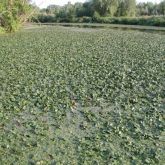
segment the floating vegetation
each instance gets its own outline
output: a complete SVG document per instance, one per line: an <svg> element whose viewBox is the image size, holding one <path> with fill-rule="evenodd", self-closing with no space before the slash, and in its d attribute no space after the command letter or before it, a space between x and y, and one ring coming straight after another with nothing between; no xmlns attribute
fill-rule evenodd
<svg viewBox="0 0 165 165"><path fill-rule="evenodd" d="M41 28L25 30L25 31L10 35L0 37L0 164L5 165L11 164L15 165L26 164L32 165L65 164L77 165L78 164L140 164L164 164L165 152L165 134L164 130L165 126L164 118L165 102L165 37L160 35L134 31L123 31L107 29L94 30L88 31L57 27L45 27Z"/></svg>

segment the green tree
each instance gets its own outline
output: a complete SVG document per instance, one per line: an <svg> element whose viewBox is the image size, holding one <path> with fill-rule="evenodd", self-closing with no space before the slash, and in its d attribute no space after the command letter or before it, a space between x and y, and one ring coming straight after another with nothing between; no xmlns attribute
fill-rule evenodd
<svg viewBox="0 0 165 165"><path fill-rule="evenodd" d="M138 16L145 15L155 15L155 10L156 4L151 3L153 2L148 2L146 3L139 3L137 6L137 14Z"/></svg>
<svg viewBox="0 0 165 165"><path fill-rule="evenodd" d="M93 0L93 4L96 11L102 16L108 16L106 15L114 16L117 11L119 3L118 4L118 0Z"/></svg>
<svg viewBox="0 0 165 165"><path fill-rule="evenodd" d="M120 11L120 15L122 16L126 16L131 17L135 16L136 12L136 0L120 0L120 7L119 5Z"/></svg>
<svg viewBox="0 0 165 165"><path fill-rule="evenodd" d="M59 6L55 5L50 5L45 9L45 13L48 14L56 14L54 13L58 12L58 10ZM43 11L44 11L44 10L43 9Z"/></svg>
<svg viewBox="0 0 165 165"><path fill-rule="evenodd" d="M74 5L73 5L69 2L67 2L69 3L64 6L60 8L59 12L55 14L58 21L63 22L72 22L75 16L75 10Z"/></svg>
<svg viewBox="0 0 165 165"><path fill-rule="evenodd" d="M84 12L83 3L78 3L80 2L76 3L75 4L74 6L75 10L75 14L77 17L81 17L84 16Z"/></svg>
<svg viewBox="0 0 165 165"><path fill-rule="evenodd" d="M165 15L165 0L163 0L159 5L160 14L163 15Z"/></svg>

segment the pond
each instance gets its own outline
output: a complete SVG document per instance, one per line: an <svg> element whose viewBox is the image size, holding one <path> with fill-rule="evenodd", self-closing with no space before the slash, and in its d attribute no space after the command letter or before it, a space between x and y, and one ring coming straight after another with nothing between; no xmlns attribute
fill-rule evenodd
<svg viewBox="0 0 165 165"><path fill-rule="evenodd" d="M111 24L94 24L88 23L86 24L82 23L76 24L78 23L43 23L39 24L36 24L42 26L42 25L49 26L57 26L70 27L87 28L99 29L106 28L119 30L130 31L138 31L150 33L154 33L162 35L165 35L165 28L163 27L146 26L132 25L127 25Z"/></svg>

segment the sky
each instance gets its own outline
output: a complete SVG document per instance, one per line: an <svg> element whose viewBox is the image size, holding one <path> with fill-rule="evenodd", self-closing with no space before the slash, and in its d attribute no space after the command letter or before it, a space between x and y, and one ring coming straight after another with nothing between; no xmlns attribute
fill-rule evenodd
<svg viewBox="0 0 165 165"><path fill-rule="evenodd" d="M52 4L61 5L61 6L68 3L68 1L72 2L70 3L81 2L85 2L86 0L32 0L35 4L41 8L43 8L47 7L47 6ZM158 3L162 0L137 0L137 2L146 2L150 1L151 2Z"/></svg>

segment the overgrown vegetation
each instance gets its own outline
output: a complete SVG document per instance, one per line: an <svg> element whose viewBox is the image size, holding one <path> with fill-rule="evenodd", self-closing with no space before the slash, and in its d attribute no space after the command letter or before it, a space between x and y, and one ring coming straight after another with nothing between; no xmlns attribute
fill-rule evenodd
<svg viewBox="0 0 165 165"><path fill-rule="evenodd" d="M160 16L156 16L140 17L105 17L101 17L96 15L95 14L93 18L90 17L86 17L76 18L71 21L67 19L61 19L60 22L57 21L53 15L41 15L43 14L39 15L38 14L38 18L33 18L33 22L40 23L95 23L116 24L133 25L137 25L152 26L165 27L165 17Z"/></svg>
<svg viewBox="0 0 165 165"><path fill-rule="evenodd" d="M160 17L156 16L158 17L152 16L154 17L135 17L131 18L133 17L127 18L123 17L117 18L119 17L104 17L94 18L96 19L92 22L102 23L113 24L118 24L133 25L137 25L152 26L156 26L165 27L165 17Z"/></svg>
<svg viewBox="0 0 165 165"><path fill-rule="evenodd" d="M32 8L30 4L29 0L1 0L0 5L0 31L3 32L13 32L17 30L27 19L29 15L29 12L31 12L31 8Z"/></svg>
<svg viewBox="0 0 165 165"><path fill-rule="evenodd" d="M164 0L158 4L149 2L145 3L138 3L137 5L135 0L90 0L84 3L75 3L74 5L70 3L61 7L62 6L52 5L49 6L45 9L41 9L38 15L32 19L34 20L32 21L44 23L49 22L74 22L76 23L81 22L92 23L90 22L97 23L113 23L114 19L116 23L121 23L125 24L125 22L128 24L149 25L151 25L164 26L164 19L165 17L163 17L165 13L165 2ZM159 21L159 20L163 21L163 23Z"/></svg>
<svg viewBox="0 0 165 165"><path fill-rule="evenodd" d="M85 29L77 28L51 27L27 30L16 34L0 37L0 134L0 164L26 164L30 165L37 164L45 165L52 164L123 164L164 164L165 152L164 138L165 134L164 112L165 106L165 61L164 57L165 51L165 36L163 35L130 31Z"/></svg>

